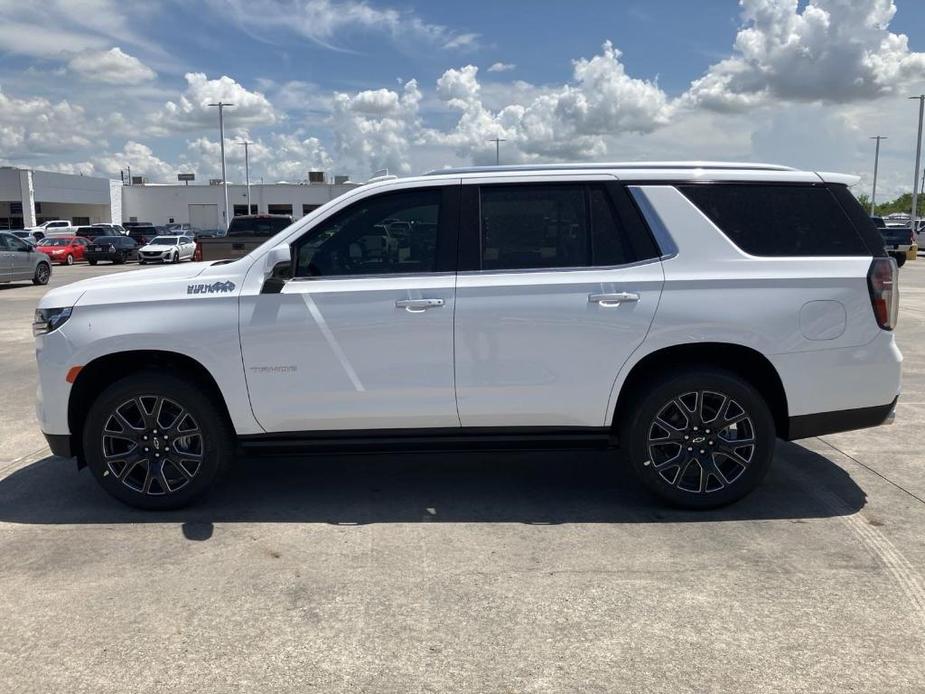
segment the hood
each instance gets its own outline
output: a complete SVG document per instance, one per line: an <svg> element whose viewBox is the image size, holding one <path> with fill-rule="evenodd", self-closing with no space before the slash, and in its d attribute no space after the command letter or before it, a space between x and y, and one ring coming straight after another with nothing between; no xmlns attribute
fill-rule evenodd
<svg viewBox="0 0 925 694"><path fill-rule="evenodd" d="M178 265L170 265L148 269L140 269L85 279L51 290L45 294L39 303L40 308L75 306L84 299L87 293L93 294L100 291L111 297L113 293L122 294L134 294L136 290L156 297L159 289L199 275L210 266L203 263L189 263Z"/></svg>
<svg viewBox="0 0 925 694"><path fill-rule="evenodd" d="M146 244L139 247L137 251L169 251L177 248L177 246L160 245L150 244Z"/></svg>

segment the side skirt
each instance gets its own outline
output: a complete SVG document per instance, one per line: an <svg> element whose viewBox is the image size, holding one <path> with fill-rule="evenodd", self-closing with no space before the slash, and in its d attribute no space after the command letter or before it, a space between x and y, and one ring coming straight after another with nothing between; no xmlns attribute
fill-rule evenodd
<svg viewBox="0 0 925 694"><path fill-rule="evenodd" d="M579 427L464 427L460 428L442 428L290 432L240 436L237 442L244 453L254 455L283 455L332 452L373 453L401 451L462 450L538 450L561 449L605 449L616 445L610 428Z"/></svg>

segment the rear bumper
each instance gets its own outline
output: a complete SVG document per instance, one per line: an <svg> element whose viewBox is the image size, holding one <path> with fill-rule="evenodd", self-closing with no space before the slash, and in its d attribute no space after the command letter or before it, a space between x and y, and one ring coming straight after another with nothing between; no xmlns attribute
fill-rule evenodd
<svg viewBox="0 0 925 694"><path fill-rule="evenodd" d="M787 440L801 439L858 429L873 427L888 424L892 424L895 417L895 407L898 399L898 395L892 402L884 405L795 416L789 418Z"/></svg>
<svg viewBox="0 0 925 694"><path fill-rule="evenodd" d="M48 434L43 432L53 455L66 458L70 458L74 455L71 450L71 438L69 434Z"/></svg>

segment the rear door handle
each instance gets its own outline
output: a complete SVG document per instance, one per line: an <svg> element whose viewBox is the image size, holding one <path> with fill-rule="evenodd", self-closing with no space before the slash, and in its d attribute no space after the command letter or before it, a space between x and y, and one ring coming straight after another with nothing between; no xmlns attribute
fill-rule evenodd
<svg viewBox="0 0 925 694"><path fill-rule="evenodd" d="M398 300L395 302L396 308L403 308L407 311L413 313L419 313L431 308L443 307L445 303L444 299L438 298L420 298L418 299L410 299Z"/></svg>
<svg viewBox="0 0 925 694"><path fill-rule="evenodd" d="M640 296L636 293L626 292L619 292L615 293L589 294L588 299L589 303L597 303L603 307L614 307L618 306L622 303L639 301Z"/></svg>

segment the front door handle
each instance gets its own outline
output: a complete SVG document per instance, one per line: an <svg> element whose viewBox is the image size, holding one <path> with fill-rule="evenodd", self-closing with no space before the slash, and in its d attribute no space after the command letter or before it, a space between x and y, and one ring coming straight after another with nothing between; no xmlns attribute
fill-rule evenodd
<svg viewBox="0 0 925 694"><path fill-rule="evenodd" d="M396 308L403 308L407 311L413 313L419 313L431 308L443 307L445 303L444 299L436 298L420 298L418 299L410 299L398 300L395 302Z"/></svg>
<svg viewBox="0 0 925 694"><path fill-rule="evenodd" d="M640 296L636 293L626 292L619 292L615 293L589 294L588 299L589 303L597 303L603 307L615 307L625 302L634 302L639 301Z"/></svg>

